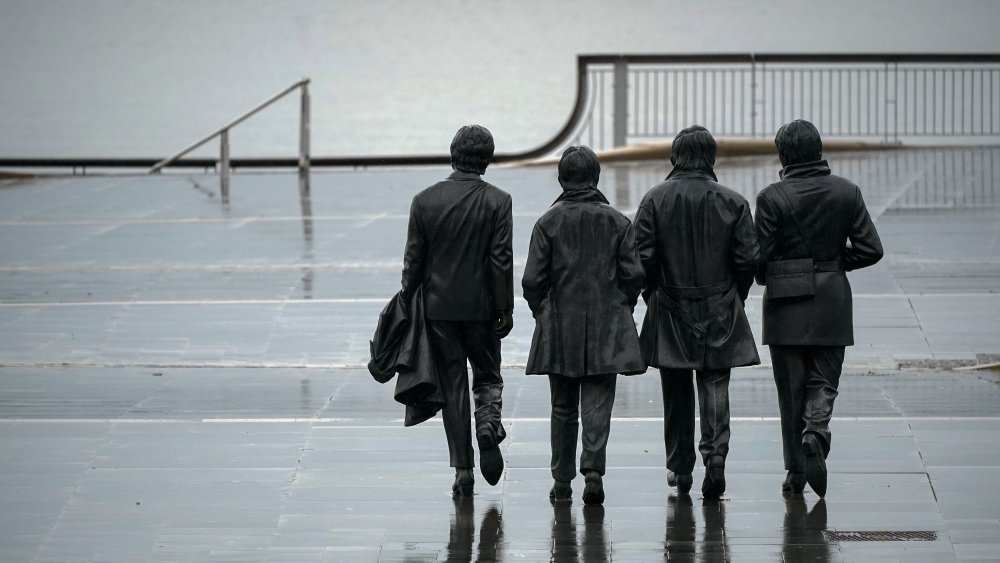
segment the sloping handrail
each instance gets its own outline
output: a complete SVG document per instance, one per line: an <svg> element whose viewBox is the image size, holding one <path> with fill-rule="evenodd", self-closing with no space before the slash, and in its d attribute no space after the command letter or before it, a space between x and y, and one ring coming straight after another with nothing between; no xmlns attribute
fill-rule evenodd
<svg viewBox="0 0 1000 563"><path fill-rule="evenodd" d="M229 130L256 114L297 89L301 89L300 126L300 147L298 164L301 171L308 172L309 164L309 99L308 86L310 79L304 78L251 109L210 134L173 155L156 163L149 169L148 173L159 173L163 168L172 164L185 155L218 137L220 138L220 176L224 189L228 187L228 176L230 167L228 134Z"/></svg>

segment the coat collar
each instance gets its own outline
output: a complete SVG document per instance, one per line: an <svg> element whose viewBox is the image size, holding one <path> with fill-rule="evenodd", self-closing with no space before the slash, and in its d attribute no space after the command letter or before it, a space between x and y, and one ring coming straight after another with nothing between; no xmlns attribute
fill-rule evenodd
<svg viewBox="0 0 1000 563"><path fill-rule="evenodd" d="M674 179L704 179L716 182L719 181L713 170L704 171L698 170L686 170L673 168L666 178L667 180Z"/></svg>
<svg viewBox="0 0 1000 563"><path fill-rule="evenodd" d="M826 160L819 160L813 162L803 163L787 166L779 172L779 178L783 179L796 178L802 178L823 176L827 176L831 174L830 168Z"/></svg>
<svg viewBox="0 0 1000 563"><path fill-rule="evenodd" d="M587 187L587 188L568 190L564 190L560 196L555 201L553 205L560 202L577 203L600 203L609 204L609 202L602 192L595 187Z"/></svg>
<svg viewBox="0 0 1000 563"><path fill-rule="evenodd" d="M481 175L475 173L469 172L465 172L456 170L450 175L449 175L448 179L453 180L481 180Z"/></svg>

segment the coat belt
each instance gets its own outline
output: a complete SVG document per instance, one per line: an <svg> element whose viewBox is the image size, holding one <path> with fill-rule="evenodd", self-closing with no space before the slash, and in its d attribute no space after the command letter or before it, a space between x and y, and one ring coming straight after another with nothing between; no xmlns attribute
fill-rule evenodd
<svg viewBox="0 0 1000 563"><path fill-rule="evenodd" d="M701 293L722 285L704 286L689 288L661 288L656 291L658 299L669 311L692 331L699 338L704 336L713 320L724 310L731 305L737 294L736 287L731 281L726 281L726 287L721 291L716 290L703 296L715 295L722 293L722 298L701 318L696 318L683 306L678 302L676 298L698 298L702 296L690 297L674 290L681 289L690 290L694 293ZM694 292L693 290L700 290L700 292Z"/></svg>

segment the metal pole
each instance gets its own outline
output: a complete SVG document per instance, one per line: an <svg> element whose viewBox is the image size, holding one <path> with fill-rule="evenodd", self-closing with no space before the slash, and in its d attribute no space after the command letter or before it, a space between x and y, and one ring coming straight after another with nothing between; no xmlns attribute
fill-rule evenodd
<svg viewBox="0 0 1000 563"><path fill-rule="evenodd" d="M230 153L228 134L228 129L224 129L220 134L220 160L219 164L220 188L223 202L228 202L229 197Z"/></svg>
<svg viewBox="0 0 1000 563"><path fill-rule="evenodd" d="M756 76L756 63L754 55L751 53L750 60L750 68L751 72L750 83L750 130L752 139L756 137L756 128L757 108L756 91L757 87Z"/></svg>
<svg viewBox="0 0 1000 563"><path fill-rule="evenodd" d="M310 99L308 88L309 80L305 79L301 83L300 125L299 154L299 168L300 174L304 175L309 173L310 165Z"/></svg>
<svg viewBox="0 0 1000 563"><path fill-rule="evenodd" d="M627 63L623 58L615 61L614 65L613 102L614 106L613 127L613 146L617 147L621 146L625 146L627 137L628 95L627 97L628 85L628 80Z"/></svg>

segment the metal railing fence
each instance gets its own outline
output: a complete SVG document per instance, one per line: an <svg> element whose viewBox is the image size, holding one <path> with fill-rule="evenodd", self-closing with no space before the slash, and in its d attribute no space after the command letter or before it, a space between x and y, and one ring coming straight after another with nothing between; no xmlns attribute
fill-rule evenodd
<svg viewBox="0 0 1000 563"><path fill-rule="evenodd" d="M889 143L942 137L976 139L1000 136L1000 54L814 54L723 54L719 55L602 55L580 56L585 65L585 113L570 139L601 149L659 138L670 138L686 125L703 124L719 137L770 138L781 125L796 118L811 120L827 137L867 139Z"/></svg>

